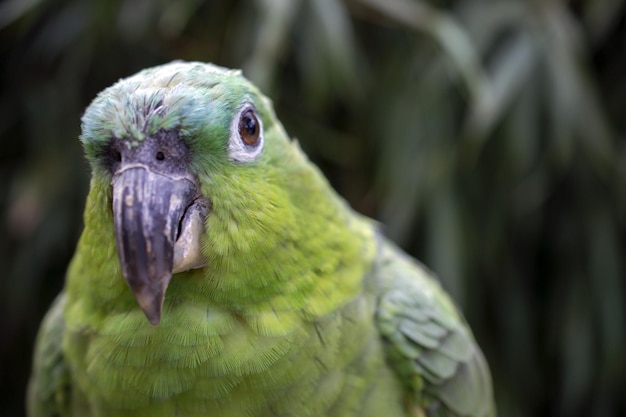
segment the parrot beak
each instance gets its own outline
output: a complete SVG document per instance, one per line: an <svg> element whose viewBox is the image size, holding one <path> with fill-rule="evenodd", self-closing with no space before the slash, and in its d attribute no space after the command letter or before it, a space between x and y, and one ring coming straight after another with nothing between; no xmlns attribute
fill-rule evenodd
<svg viewBox="0 0 626 417"><path fill-rule="evenodd" d="M155 172L145 165L133 164L122 168L115 174L112 182L113 190L113 210L116 241L122 272L137 301L150 323L155 325L160 322L165 293L173 273L202 266L203 262L199 260L199 237L207 207L198 196L198 188L195 182L184 176L171 176ZM175 248L178 237L182 237L180 248ZM192 252L194 256L185 253Z"/></svg>

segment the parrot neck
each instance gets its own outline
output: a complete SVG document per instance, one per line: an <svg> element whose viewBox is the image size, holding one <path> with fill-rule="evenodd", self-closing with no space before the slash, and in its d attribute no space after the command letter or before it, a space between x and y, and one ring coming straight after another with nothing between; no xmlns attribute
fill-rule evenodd
<svg viewBox="0 0 626 417"><path fill-rule="evenodd" d="M300 150L296 142L281 144L281 151L275 159L268 162L267 175L261 178L251 177L249 181L257 181L251 188L259 191L252 195L245 190L229 189L227 195L213 197L213 210L208 219L206 245L208 262L200 288L196 288L197 294L210 299L222 307L237 310L246 315L280 314L287 315L298 313L311 319L325 315L347 302L362 291L362 280L370 269L375 253L374 227L370 221L352 211L348 205L336 195L324 177ZM247 202L233 210L234 204L223 203L234 200ZM272 171L272 167L281 167L279 172Z"/></svg>

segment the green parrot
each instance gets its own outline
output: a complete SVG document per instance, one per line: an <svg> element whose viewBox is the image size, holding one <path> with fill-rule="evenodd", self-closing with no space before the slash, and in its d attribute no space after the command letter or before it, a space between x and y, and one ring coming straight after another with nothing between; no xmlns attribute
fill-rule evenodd
<svg viewBox="0 0 626 417"><path fill-rule="evenodd" d="M489 368L466 322L429 270L403 253L379 233L375 222L356 213L337 195L276 118L270 101L238 71L202 63L175 62L142 71L105 89L91 102L82 119L81 141L93 173L84 214L84 229L67 273L66 284L42 323L37 339L27 401L28 416L152 416L331 416L445 416L486 417L495 415Z"/></svg>

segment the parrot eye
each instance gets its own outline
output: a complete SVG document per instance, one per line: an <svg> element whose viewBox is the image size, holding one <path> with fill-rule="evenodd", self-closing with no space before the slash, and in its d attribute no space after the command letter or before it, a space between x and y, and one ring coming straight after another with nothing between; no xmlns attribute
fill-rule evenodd
<svg viewBox="0 0 626 417"><path fill-rule="evenodd" d="M245 103L234 118L231 124L231 133L228 145L228 149L231 161L242 162L249 162L254 160L261 153L263 146L263 124L255 109L251 103Z"/></svg>
<svg viewBox="0 0 626 417"><path fill-rule="evenodd" d="M259 140L260 132L258 122L253 110L251 109L246 109L241 115L239 121L239 134L243 142L247 145L253 146L257 144Z"/></svg>

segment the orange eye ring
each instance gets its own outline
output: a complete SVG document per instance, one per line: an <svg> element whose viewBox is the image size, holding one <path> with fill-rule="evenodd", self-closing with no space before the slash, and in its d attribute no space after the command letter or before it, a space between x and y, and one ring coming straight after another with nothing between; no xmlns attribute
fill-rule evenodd
<svg viewBox="0 0 626 417"><path fill-rule="evenodd" d="M260 134L260 128L258 120L255 113L253 109L248 109L241 113L239 121L239 135L241 139L246 145L251 146L255 146L259 142Z"/></svg>

